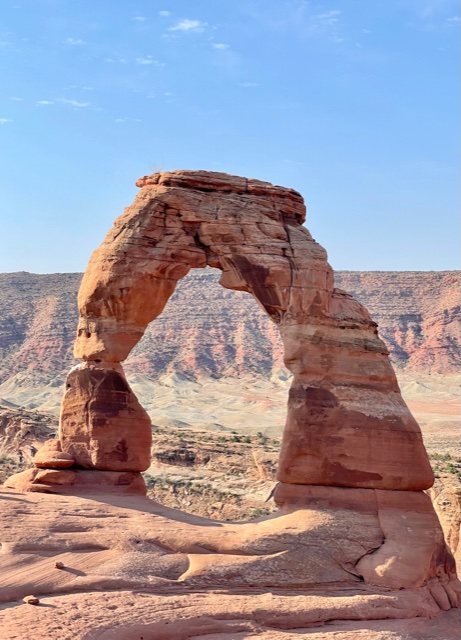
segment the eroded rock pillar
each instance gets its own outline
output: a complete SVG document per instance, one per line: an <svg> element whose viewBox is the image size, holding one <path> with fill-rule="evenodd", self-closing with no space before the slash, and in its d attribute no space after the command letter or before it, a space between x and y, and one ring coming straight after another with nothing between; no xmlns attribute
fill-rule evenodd
<svg viewBox="0 0 461 640"><path fill-rule="evenodd" d="M66 379L66 390L62 404L59 435L62 451L72 456L76 465L80 468L119 471L144 471L150 466L151 432L151 420L128 385L121 365L88 362L73 369Z"/></svg>
<svg viewBox="0 0 461 640"><path fill-rule="evenodd" d="M365 318L357 317L353 320L331 321L318 326L301 324L281 326L287 366L295 375L289 393L287 419L277 477L282 482L294 484L400 490L424 490L433 485L433 474L424 446L420 429L401 396L394 372L389 362L386 347L377 335L371 322Z"/></svg>

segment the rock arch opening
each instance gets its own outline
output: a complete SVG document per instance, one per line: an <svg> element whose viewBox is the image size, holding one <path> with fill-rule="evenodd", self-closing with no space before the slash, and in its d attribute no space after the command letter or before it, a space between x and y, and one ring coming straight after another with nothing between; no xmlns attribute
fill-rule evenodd
<svg viewBox="0 0 461 640"><path fill-rule="evenodd" d="M194 380L201 378L219 379L225 377L252 375L269 377L280 370L284 370L282 341L277 327L257 304L252 296L245 292L227 289L220 285L221 272L215 268L192 269L184 278L179 280L176 288L160 316L149 324L142 339L133 349L124 364L128 376L140 370L156 378L167 375L178 374Z"/></svg>
<svg viewBox="0 0 461 640"><path fill-rule="evenodd" d="M283 363L283 347L278 328L259 307L248 293L226 289L219 284L220 271L209 267L205 269L193 269L180 281L160 316L148 326L145 334L123 365L130 384L156 426L198 429L248 435L259 433L272 437L280 437L286 418L286 403L290 376Z"/></svg>
<svg viewBox="0 0 461 640"><path fill-rule="evenodd" d="M151 321L161 314L178 281L194 267L212 266L222 270L221 283L226 288L248 291L278 325L284 346L285 363L294 376L288 404L288 414L278 473L279 480L284 483L376 488L421 489L430 486L433 478L418 426L403 401L386 350L367 311L349 295L334 289L332 271L324 251L303 226L306 211L302 197L295 191L254 180L207 172L177 171L144 177L136 183L141 189L133 205L125 210L90 261L79 292L80 325L74 354L85 361L84 369L120 367ZM61 420L63 446L73 451L73 425ZM112 420L106 431L114 434L120 431Z"/></svg>
<svg viewBox="0 0 461 640"><path fill-rule="evenodd" d="M149 175L138 181L139 193L92 256L79 291L80 319L74 353L83 363L70 372L62 405L59 439L48 442L34 457L35 467L8 479L6 487L55 493L146 494L140 472L150 466L151 421L127 382L122 365L150 322L161 314L177 283L192 268L210 266L222 269L221 285L250 292L278 326L283 343L285 363L293 375L274 498L280 510L276 518L231 529L219 540L207 522L186 522L176 513L177 531L161 513L160 547L176 554L186 549L188 565L177 579L197 585L247 585L307 589L323 584L367 583L361 594L409 589L402 609L414 615L431 615L460 603L453 562L428 496L421 491L432 485L433 476L422 441L421 431L403 401L386 350L367 311L349 295L335 288L325 252L302 226L305 210L301 195L287 188L219 173L180 171ZM149 517L149 526L155 530L156 522ZM435 604L427 607L431 595Z"/></svg>
<svg viewBox="0 0 461 640"><path fill-rule="evenodd" d="M99 249L93 253L81 285L78 298L80 317L74 355L84 362L70 373L61 411L60 438L63 453L72 459L77 467L117 472L139 472L149 467L150 419L127 383L121 364L142 336L148 324L160 315L178 283L192 268L210 266L222 270L220 282L224 287L249 292L277 325L283 342L285 364L293 375L277 478L284 485L315 485L378 489L419 490L430 487L434 478L425 452L420 429L401 397L387 352L367 311L349 295L334 288L333 275L324 249L316 243L303 225L306 210L300 193L259 181L211 172L180 171L148 175L136 183L141 189L133 204L118 218Z"/></svg>

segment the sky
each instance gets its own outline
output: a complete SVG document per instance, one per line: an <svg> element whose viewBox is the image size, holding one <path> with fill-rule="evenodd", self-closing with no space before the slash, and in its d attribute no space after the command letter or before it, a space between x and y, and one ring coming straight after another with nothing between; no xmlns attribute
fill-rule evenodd
<svg viewBox="0 0 461 640"><path fill-rule="evenodd" d="M459 269L459 5L457 0L77 0L0 0L0 272L25 271L40 273L82 271L114 220L135 197L137 177L160 170L202 169L252 177L300 190L308 208L306 226L324 247L335 270L436 270Z"/></svg>

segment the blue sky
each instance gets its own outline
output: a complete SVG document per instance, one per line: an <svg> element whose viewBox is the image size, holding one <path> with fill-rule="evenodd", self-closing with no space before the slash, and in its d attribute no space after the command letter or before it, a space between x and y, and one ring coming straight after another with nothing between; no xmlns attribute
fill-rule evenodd
<svg viewBox="0 0 461 640"><path fill-rule="evenodd" d="M0 272L25 270L35 272L80 271L115 219L136 195L135 179L154 170L207 169L254 177L300 190L308 207L307 227L327 250L334 269L428 270L459 269L459 149L459 6L455 0L341 0L335 1L269 0L2 0L0 12Z"/></svg>

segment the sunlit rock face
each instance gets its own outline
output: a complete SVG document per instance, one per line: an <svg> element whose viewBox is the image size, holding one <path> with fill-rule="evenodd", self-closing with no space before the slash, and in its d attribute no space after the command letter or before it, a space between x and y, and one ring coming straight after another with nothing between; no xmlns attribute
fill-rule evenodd
<svg viewBox="0 0 461 640"><path fill-rule="evenodd" d="M85 365L75 368L67 377L66 392L63 400L60 423L60 439L63 452L72 456L78 466L89 469L121 471L144 471L150 466L151 420L128 385L121 366L116 364L105 366L101 363L98 367Z"/></svg>
<svg viewBox="0 0 461 640"><path fill-rule="evenodd" d="M433 479L418 426L403 401L386 350L367 311L349 295L334 288L333 275L323 248L315 241L304 226L305 208L302 197L295 191L259 181L210 172L177 171L146 176L136 183L141 189L132 206L127 208L90 259L79 293L80 320L74 354L94 370L123 361L142 336L148 324L160 314L179 281L193 267L213 266L222 270L221 283L224 287L250 292L279 328L285 348L285 364L295 374L288 405L288 416L278 475L281 482L385 489L418 490L430 487ZM62 419L62 434L70 429L69 421ZM88 376L88 368L77 375ZM67 415L65 399L62 416Z"/></svg>
<svg viewBox="0 0 461 640"><path fill-rule="evenodd" d="M149 175L136 182L141 191L92 256L81 285L78 300L80 317L74 355L84 363L71 370L62 404L59 436L36 461L36 468L9 478L6 487L27 491L72 494L94 494L119 493L115 502L102 498L111 513L93 513L94 517L110 516L108 524L99 526L100 549L116 553L118 562L97 570L93 585L121 584L118 578L130 576L129 588L146 588L142 578L185 594L205 593L207 612L212 611L209 589L222 588L239 593L253 589L295 589L303 593L302 606L319 623L340 616L338 594L346 599L353 620L432 617L459 604L459 589L454 562L429 497L421 491L432 486L433 477L418 426L401 397L388 354L366 309L346 293L334 288L333 276L325 252L304 227L305 209L302 197L295 191L255 180L201 171L179 171ZM127 383L121 364L142 336L148 324L161 314L177 283L191 268L218 267L223 287L250 292L280 330L286 364L293 376L274 498L280 511L270 517L238 525L195 519L175 510L167 510L139 495L146 491L140 474L150 463L151 429L149 419ZM336 615L303 596L318 590L334 590ZM280 621L280 606L268 597L267 611L249 611L249 620ZM126 571L143 540L150 545L134 574ZM126 506L134 519L121 527L117 520ZM292 628L300 628L300 619L291 619ZM360 600L360 611L353 608L356 595ZM117 521L117 536L108 530Z"/></svg>

